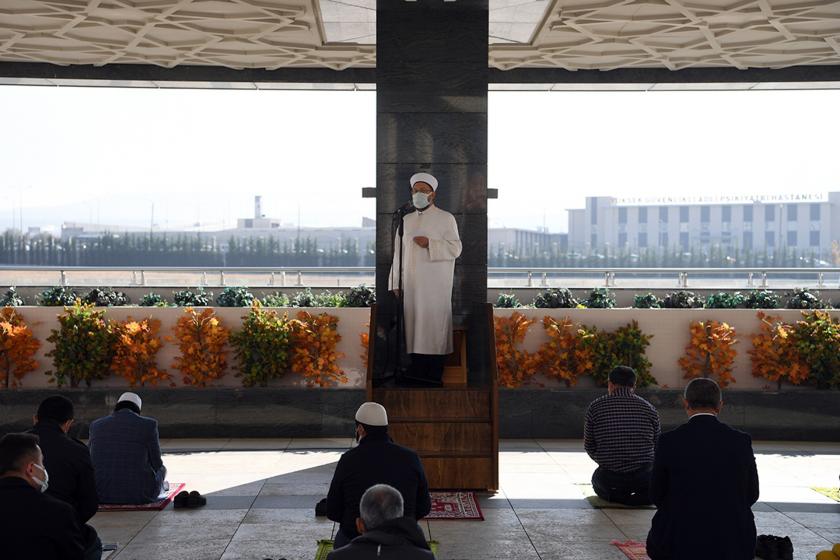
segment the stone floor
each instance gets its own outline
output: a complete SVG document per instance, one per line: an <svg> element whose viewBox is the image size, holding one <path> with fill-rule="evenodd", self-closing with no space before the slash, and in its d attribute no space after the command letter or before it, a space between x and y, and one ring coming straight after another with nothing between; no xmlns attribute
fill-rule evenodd
<svg viewBox="0 0 840 560"><path fill-rule="evenodd" d="M197 510L173 510L171 506L160 512L99 513L92 521L104 541L118 543L118 549L108 560L208 560L261 559L313 560L316 540L330 538L334 529L333 522L314 518L314 504L326 494L335 463L352 442L348 439L220 440L163 440L170 481L187 481L188 487L209 495L207 507ZM591 490L587 485L594 466L578 441L554 440L503 440L500 455L501 492L480 497L485 522L455 521L422 522L423 529L441 543L438 558L454 560L625 559L610 541L631 539L644 540L653 511L647 510L593 509L583 497ZM761 500L754 509L759 532L792 537L796 559L813 559L818 552L840 541L840 505L811 490L810 486L836 487L840 470L840 443L755 443L761 486Z"/></svg>

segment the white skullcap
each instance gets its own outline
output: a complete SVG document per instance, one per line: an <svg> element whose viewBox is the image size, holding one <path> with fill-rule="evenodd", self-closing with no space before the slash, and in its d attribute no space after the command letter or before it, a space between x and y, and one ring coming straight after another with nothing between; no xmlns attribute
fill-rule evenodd
<svg viewBox="0 0 840 560"><path fill-rule="evenodd" d="M432 175L427 173L416 173L410 177L410 184L412 188L417 182L422 182L426 183L430 185L435 192L438 187L438 182L436 178Z"/></svg>
<svg viewBox="0 0 840 560"><path fill-rule="evenodd" d="M142 401L140 397L136 393L130 392L124 392L119 398L117 402L130 402L136 405L138 409L142 409Z"/></svg>
<svg viewBox="0 0 840 560"><path fill-rule="evenodd" d="M355 420L360 423L370 426L381 426L383 427L388 425L387 413L385 408L381 404L373 402L364 402L359 408L355 416Z"/></svg>

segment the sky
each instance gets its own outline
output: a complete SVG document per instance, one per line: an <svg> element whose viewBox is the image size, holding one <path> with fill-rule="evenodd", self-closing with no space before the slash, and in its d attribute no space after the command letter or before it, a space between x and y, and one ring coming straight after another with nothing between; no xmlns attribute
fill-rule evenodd
<svg viewBox="0 0 840 560"><path fill-rule="evenodd" d="M263 195L263 213L292 225L313 226L359 226L363 216L374 217L374 200L361 198L361 188L375 185L375 92L137 89L14 86L0 86L0 228L39 226L56 230L69 221L175 229L201 224L204 228L233 227L236 218L253 216L253 195ZM586 92L491 92L489 100L489 145L488 186L499 189L499 199L489 202L490 226L566 231L568 208L582 207L586 195L630 196L768 194L840 190L837 150L840 121L840 90L818 91Z"/></svg>

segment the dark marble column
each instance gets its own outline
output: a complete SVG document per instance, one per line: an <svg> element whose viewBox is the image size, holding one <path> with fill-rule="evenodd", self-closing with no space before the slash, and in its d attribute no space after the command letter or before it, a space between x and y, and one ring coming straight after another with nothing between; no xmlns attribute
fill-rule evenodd
<svg viewBox="0 0 840 560"><path fill-rule="evenodd" d="M409 199L408 178L417 171L431 172L440 180L436 204L455 215L463 245L463 253L456 263L453 295L454 325L467 327L470 374L470 383L479 384L487 380L487 358L488 334L483 308L487 295L487 116L488 70L488 0L421 0L410 2L402 0L377 0L377 299L384 304L388 302L387 279L392 260L392 213ZM381 317L388 317L394 309L387 304L381 306Z"/></svg>

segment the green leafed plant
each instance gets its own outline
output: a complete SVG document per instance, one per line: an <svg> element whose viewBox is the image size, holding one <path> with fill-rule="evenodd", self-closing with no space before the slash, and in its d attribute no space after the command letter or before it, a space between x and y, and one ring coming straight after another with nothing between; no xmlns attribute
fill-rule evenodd
<svg viewBox="0 0 840 560"><path fill-rule="evenodd" d="M533 302L535 307L540 308L577 308L580 304L574 297L571 291L567 288L547 288L537 294Z"/></svg>
<svg viewBox="0 0 840 560"><path fill-rule="evenodd" d="M178 291L173 294L174 303L180 307L205 307L210 305L213 294L212 292L207 292L201 287L199 287L194 290L186 290Z"/></svg>
<svg viewBox="0 0 840 560"><path fill-rule="evenodd" d="M813 292L809 290L800 288L793 288L795 289L785 295L786 301L786 308L793 309L822 309L831 308L830 303L822 301L819 296L819 292Z"/></svg>
<svg viewBox="0 0 840 560"><path fill-rule="evenodd" d="M496 302L494 306L497 308L518 308L523 307L515 294L500 293L497 298Z"/></svg>
<svg viewBox="0 0 840 560"><path fill-rule="evenodd" d="M662 307L662 302L659 297L652 293L648 293L644 294L637 294L634 296L633 307L641 309L658 309Z"/></svg>
<svg viewBox="0 0 840 560"><path fill-rule="evenodd" d="M221 307L250 307L255 299L253 294L244 287L226 287L219 295L216 300L217 304Z"/></svg>
<svg viewBox="0 0 840 560"><path fill-rule="evenodd" d="M38 304L42 306L69 306L74 304L77 298L77 293L67 288L58 286L42 291L37 297Z"/></svg>
<svg viewBox="0 0 840 560"><path fill-rule="evenodd" d="M794 335L797 351L805 360L810 369L810 377L816 384L818 388L840 387L840 323L824 311L815 311L811 313L803 313L803 319L794 324Z"/></svg>
<svg viewBox="0 0 840 560"><path fill-rule="evenodd" d="M344 296L344 306L349 307L370 307L376 303L376 293L374 288L364 285L351 288Z"/></svg>
<svg viewBox="0 0 840 560"><path fill-rule="evenodd" d="M144 295L141 299L139 305L145 307L168 307L169 305L165 298L160 294L153 292Z"/></svg>
<svg viewBox="0 0 840 560"><path fill-rule="evenodd" d="M117 337L114 331L106 321L104 317L105 312L95 310L93 305L76 303L58 316L59 328L53 329L47 340L55 347L45 355L53 359L53 370L46 372L50 379L50 383L55 383L59 387L69 384L73 388L83 383L90 387L91 381L106 378L109 374Z"/></svg>
<svg viewBox="0 0 840 560"><path fill-rule="evenodd" d="M693 308L699 308L703 307L703 300L691 291L679 290L669 294L662 300L662 308L688 309Z"/></svg>
<svg viewBox="0 0 840 560"><path fill-rule="evenodd" d="M739 292L730 293L726 292L720 292L718 293L710 294L707 298L705 305L706 308L715 309L733 309L741 307L745 300L744 296Z"/></svg>
<svg viewBox="0 0 840 560"><path fill-rule="evenodd" d="M119 306L124 306L130 303L128 296L123 292L107 288L94 288L81 297L82 303L90 304L98 307Z"/></svg>
<svg viewBox="0 0 840 560"><path fill-rule="evenodd" d="M288 296L280 292L276 292L264 296L261 302L264 307L290 307L290 300Z"/></svg>
<svg viewBox="0 0 840 560"><path fill-rule="evenodd" d="M768 290L754 290L747 295L744 300L744 307L751 309L775 309L779 307L781 302L780 296L775 292Z"/></svg>
<svg viewBox="0 0 840 560"><path fill-rule="evenodd" d="M596 308L607 309L615 307L615 295L607 288L601 287L592 289L587 299L582 303L588 308Z"/></svg>
<svg viewBox="0 0 840 560"><path fill-rule="evenodd" d="M279 378L288 370L289 362L291 327L289 320L284 316L280 317L276 311L262 309L257 302L243 320L241 330L232 334L230 338L237 362L238 376L242 377L244 386L266 386L270 380Z"/></svg>
<svg viewBox="0 0 840 560"><path fill-rule="evenodd" d="M11 286L0 298L0 307L17 307L25 305L23 297L18 294L15 287Z"/></svg>
<svg viewBox="0 0 840 560"><path fill-rule="evenodd" d="M593 369L590 373L598 386L606 386L610 372L615 367L621 365L632 367L637 373L637 387L645 387L656 383L656 379L650 374L651 364L646 355L646 350L650 343L653 335L646 335L639 327L635 320L613 331L605 331L587 325L581 328L584 346L591 350L594 361Z"/></svg>

